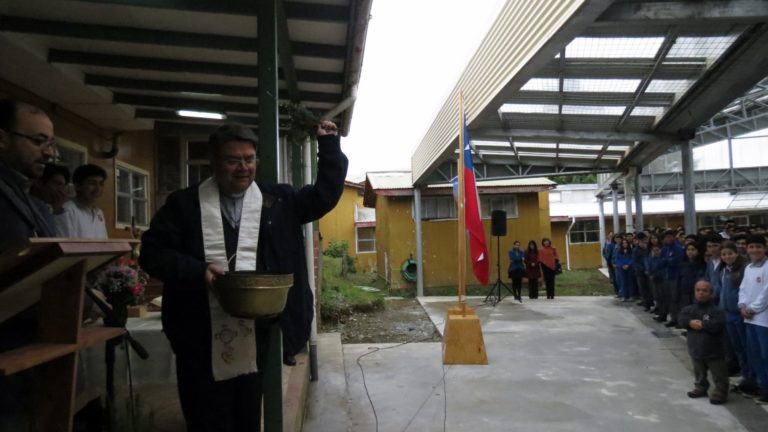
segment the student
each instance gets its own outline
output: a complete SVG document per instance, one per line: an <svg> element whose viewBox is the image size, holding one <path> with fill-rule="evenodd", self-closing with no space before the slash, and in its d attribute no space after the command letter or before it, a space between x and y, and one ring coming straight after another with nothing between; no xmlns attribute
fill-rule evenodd
<svg viewBox="0 0 768 432"><path fill-rule="evenodd" d="M743 380L734 388L738 392L753 393L757 390L755 377L746 360L746 325L738 307L739 289L743 279L746 262L738 253L736 244L731 241L725 241L720 248L721 259L715 272L720 288L720 296L719 307L724 310L726 317L726 332L729 345L738 362Z"/></svg>
<svg viewBox="0 0 768 432"><path fill-rule="evenodd" d="M644 311L649 311L653 303L653 296L650 285L646 267L649 253L648 248L648 236L643 232L639 232L635 238L637 242L637 246L632 249L633 267L636 281L637 293L641 299L637 304L644 307Z"/></svg>
<svg viewBox="0 0 768 432"><path fill-rule="evenodd" d="M708 281L702 280L695 283L695 303L684 307L676 320L688 331L687 338L688 351L693 363L695 379L694 389L686 394L691 398L697 398L706 396L710 385L706 373L711 372L715 386L715 390L710 397L710 403L714 405L724 404L727 400L729 385L728 373L723 342L723 336L725 328L725 313L716 306L713 300L713 290L711 285Z"/></svg>
<svg viewBox="0 0 768 432"><path fill-rule="evenodd" d="M75 198L64 203L60 212L54 214L57 236L67 238L108 239L103 212L96 205L97 200L103 195L104 185L107 175L104 169L95 165L86 164L78 167L74 172L72 179L75 186L76 194Z"/></svg>
<svg viewBox="0 0 768 432"><path fill-rule="evenodd" d="M653 318L660 322L665 321L668 314L672 313L670 316L669 326L676 326L677 311L676 302L678 295L678 283L680 268L685 253L682 247L676 238L676 232L673 230L666 230L663 236L663 247L661 251L659 264L657 268L662 276L663 282L663 301L657 315Z"/></svg>
<svg viewBox="0 0 768 432"><path fill-rule="evenodd" d="M750 264L746 267L739 292L738 306L746 324L746 348L747 360L757 379L758 391L754 394L756 403L768 404L768 268L766 254L766 241L764 237L759 235L750 235L746 241Z"/></svg>
<svg viewBox="0 0 768 432"><path fill-rule="evenodd" d="M551 244L551 240L548 238L542 238L542 246L539 252L539 256L546 289L547 299L554 299L556 270L559 265L559 257L555 248Z"/></svg>
<svg viewBox="0 0 768 432"><path fill-rule="evenodd" d="M535 241L532 239L529 243L524 255L524 261L526 270L525 274L528 281L529 299L538 299L538 280L541 276L540 264L537 245Z"/></svg>
<svg viewBox="0 0 768 432"><path fill-rule="evenodd" d="M520 248L520 242L516 239L513 244L513 248L508 251L510 263L508 269L508 275L512 282L512 289L515 300L521 300L522 279L525 273L524 253Z"/></svg>
<svg viewBox="0 0 768 432"><path fill-rule="evenodd" d="M624 239L621 242L617 251L615 260L616 268L617 282L619 286L619 296L623 302L627 302L631 300L634 284L634 273L632 267L632 252L629 241L630 240Z"/></svg>
<svg viewBox="0 0 768 432"><path fill-rule="evenodd" d="M49 206L51 213L60 213L64 203L69 200L67 190L67 186L70 180L70 174L68 168L65 166L48 163L45 167L42 177L34 181L30 189L30 194L38 198Z"/></svg>
<svg viewBox="0 0 768 432"><path fill-rule="evenodd" d="M695 284L705 276L706 268L701 246L696 243L688 243L685 248L685 252L686 256L681 265L679 274L678 285L677 298L673 300L671 312L673 320L685 306L693 304ZM667 326L671 327L676 325L675 321L670 321Z"/></svg>

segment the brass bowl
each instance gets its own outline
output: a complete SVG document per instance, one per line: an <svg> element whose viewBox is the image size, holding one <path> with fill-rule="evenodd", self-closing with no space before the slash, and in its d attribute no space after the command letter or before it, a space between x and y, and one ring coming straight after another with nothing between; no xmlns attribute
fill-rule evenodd
<svg viewBox="0 0 768 432"><path fill-rule="evenodd" d="M268 274L251 271L233 271L217 277L214 281L214 289L217 294L219 302L224 310L231 315L239 318L260 319L272 317L282 312L285 307L289 290L293 283L293 274Z"/></svg>

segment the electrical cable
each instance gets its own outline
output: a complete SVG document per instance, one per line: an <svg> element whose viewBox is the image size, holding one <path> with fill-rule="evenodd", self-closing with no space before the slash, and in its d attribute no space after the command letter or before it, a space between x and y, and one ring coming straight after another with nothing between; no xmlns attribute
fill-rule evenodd
<svg viewBox="0 0 768 432"><path fill-rule="evenodd" d="M374 353L382 351L397 348L409 344L423 342L432 339L432 335L421 339L403 342L392 346L383 348L375 347L371 347L369 351L357 357L356 362L361 372L365 392L373 413L375 422L375 431L379 432L379 423L377 413L368 388L363 367L361 362L362 358ZM446 424L445 417L447 417L447 401L444 401L444 426L443 430L445 431L445 426ZM443 374L441 378L443 382L445 391L445 374L447 373L443 364ZM409 427L416 415L414 415L406 426L406 430ZM426 402L426 399L419 408L416 414L418 413ZM448 398L447 397L444 390L444 398ZM439 385L439 381L436 385Z"/></svg>

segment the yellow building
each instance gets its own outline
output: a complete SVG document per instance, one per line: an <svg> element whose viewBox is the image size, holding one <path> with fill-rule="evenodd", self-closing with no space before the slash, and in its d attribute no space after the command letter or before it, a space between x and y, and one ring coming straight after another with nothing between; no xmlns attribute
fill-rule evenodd
<svg viewBox="0 0 768 432"><path fill-rule="evenodd" d="M357 271L371 272L376 270L376 219L375 210L363 206L363 194L364 188L363 184L346 181L343 194L335 208L319 220L319 229L322 240L322 249L326 250L332 242L345 241L348 246L349 255L354 258Z"/></svg>
<svg viewBox="0 0 768 432"><path fill-rule="evenodd" d="M549 207L548 191L556 185L548 179L517 179L511 180L478 182L482 216L491 262L491 281L496 279L497 239L502 277L506 279L507 253L515 239L524 243L550 236ZM376 209L377 224L376 237L377 261L376 268L380 277L385 279L392 291L411 290L416 284L404 278L401 271L406 261L416 257L416 232L413 214L414 196L410 172L385 172L381 173L368 173L365 184L365 205ZM456 208L450 184L426 187L421 193L424 288L456 286L457 274L457 241ZM506 210L506 236L492 238L490 214L494 210ZM471 271L467 271L467 285L479 284ZM467 269L472 268L468 260Z"/></svg>

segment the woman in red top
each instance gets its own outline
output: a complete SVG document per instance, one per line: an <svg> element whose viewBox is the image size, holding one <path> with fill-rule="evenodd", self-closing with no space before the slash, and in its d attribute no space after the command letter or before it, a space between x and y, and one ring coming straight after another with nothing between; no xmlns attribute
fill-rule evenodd
<svg viewBox="0 0 768 432"><path fill-rule="evenodd" d="M529 298L534 299L538 298L538 280L541 276L541 272L539 267L539 255L536 242L532 240L529 243L524 255L525 275L528 280Z"/></svg>
<svg viewBox="0 0 768 432"><path fill-rule="evenodd" d="M554 299L555 287L555 274L556 268L559 263L559 258L556 249L551 246L551 240L548 238L542 238L542 247L539 251L539 258L546 288L547 299Z"/></svg>

